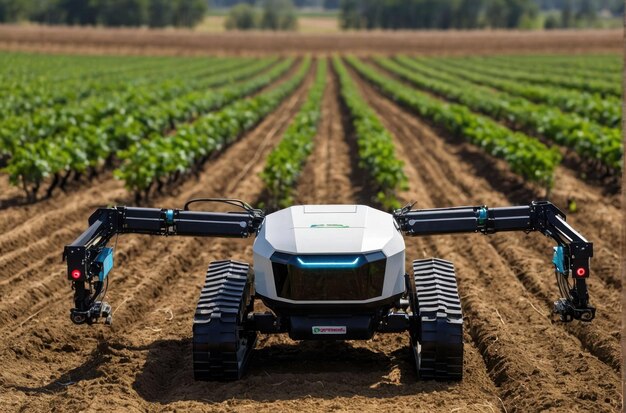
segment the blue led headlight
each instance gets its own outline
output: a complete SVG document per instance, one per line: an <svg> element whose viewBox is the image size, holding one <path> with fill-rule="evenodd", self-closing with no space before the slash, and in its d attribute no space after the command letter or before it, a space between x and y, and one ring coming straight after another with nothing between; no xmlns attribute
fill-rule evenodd
<svg viewBox="0 0 626 413"><path fill-rule="evenodd" d="M311 256L303 257L301 256L296 259L297 266L304 268L356 268L361 265L362 257L360 256Z"/></svg>

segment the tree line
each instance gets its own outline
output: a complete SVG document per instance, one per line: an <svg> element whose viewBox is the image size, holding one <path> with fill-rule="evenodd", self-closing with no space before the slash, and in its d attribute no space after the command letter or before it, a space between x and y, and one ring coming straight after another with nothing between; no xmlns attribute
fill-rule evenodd
<svg viewBox="0 0 626 413"><path fill-rule="evenodd" d="M171 26L184 27L192 27L202 21L208 9L207 0L0 0L0 22L17 22L25 20L47 24L86 25L123 26L138 26L161 27Z"/></svg>
<svg viewBox="0 0 626 413"><path fill-rule="evenodd" d="M547 29L583 27L591 27L598 20L598 16L600 12L610 13L614 16L623 15L624 11L624 0L551 0L555 2L557 13L552 13L548 15L543 26ZM547 10L555 11L555 7Z"/></svg>
<svg viewBox="0 0 626 413"><path fill-rule="evenodd" d="M297 17L294 5L291 0L262 0L257 3L252 0L238 4L231 8L225 22L225 26L227 30L251 30L255 29L262 30L295 30L297 27Z"/></svg>
<svg viewBox="0 0 626 413"><path fill-rule="evenodd" d="M541 11L549 8L561 14L558 18L554 13L549 15L545 22L546 28L587 26L592 24L601 6L605 6L610 13L623 13L623 1L615 0L341 0L340 9L340 24L343 29L458 29L503 28L512 29L533 27Z"/></svg>

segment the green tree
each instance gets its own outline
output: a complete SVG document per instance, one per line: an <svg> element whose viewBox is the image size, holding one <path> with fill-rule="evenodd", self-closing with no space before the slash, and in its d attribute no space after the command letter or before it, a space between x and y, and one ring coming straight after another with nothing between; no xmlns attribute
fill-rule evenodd
<svg viewBox="0 0 626 413"><path fill-rule="evenodd" d="M150 0L148 8L148 20L147 22L150 27L165 27L173 23L173 6L171 0Z"/></svg>
<svg viewBox="0 0 626 413"><path fill-rule="evenodd" d="M501 28L506 27L507 19L507 5L505 0L490 0L486 10L486 21L487 25L493 28Z"/></svg>
<svg viewBox="0 0 626 413"><path fill-rule="evenodd" d="M625 2L622 0L613 0L610 5L609 7L614 16L624 15L625 6Z"/></svg>
<svg viewBox="0 0 626 413"><path fill-rule="evenodd" d="M262 29L277 30L295 30L297 27L297 18L293 4L291 0L265 0L263 4L263 10L260 25Z"/></svg>
<svg viewBox="0 0 626 413"><path fill-rule="evenodd" d="M208 5L206 0L172 0L174 9L173 22L175 26L182 27L192 27L203 21L208 9Z"/></svg>
<svg viewBox="0 0 626 413"><path fill-rule="evenodd" d="M340 7L340 27L343 29L358 29L362 28L362 23L361 12L359 6L359 0L341 0Z"/></svg>
<svg viewBox="0 0 626 413"><path fill-rule="evenodd" d="M101 22L107 26L141 26L147 22L148 8L148 4L147 0L107 0L102 2L103 6L101 17Z"/></svg>
<svg viewBox="0 0 626 413"><path fill-rule="evenodd" d="M71 25L93 25L97 24L98 16L101 12L104 2L93 0L59 0L56 2L51 2L50 7L51 8L57 7L63 11L65 18L65 23Z"/></svg>
<svg viewBox="0 0 626 413"><path fill-rule="evenodd" d="M558 17L553 14L549 14L551 15L548 15L544 23L544 28L548 30L551 30L559 28L561 26L561 22Z"/></svg>
<svg viewBox="0 0 626 413"><path fill-rule="evenodd" d="M463 29L469 29L478 28L480 25L480 15L484 8L484 0L461 0L460 4L459 4L457 13L458 17L456 27Z"/></svg>
<svg viewBox="0 0 626 413"><path fill-rule="evenodd" d="M26 5L24 2L11 0L0 0L0 22L15 22L20 20L26 17L29 11L26 7Z"/></svg>
<svg viewBox="0 0 626 413"><path fill-rule="evenodd" d="M596 10L591 0L581 0L580 8L576 16L578 20L583 21L587 26L592 24L597 18Z"/></svg>
<svg viewBox="0 0 626 413"><path fill-rule="evenodd" d="M567 28L573 27L574 25L573 11L572 0L564 0L563 7L561 11L561 19L562 27Z"/></svg>
<svg viewBox="0 0 626 413"><path fill-rule="evenodd" d="M537 5L530 0L507 0L508 11L507 12L507 21L506 28L519 28L524 18L533 18L537 13Z"/></svg>
<svg viewBox="0 0 626 413"><path fill-rule="evenodd" d="M225 26L227 30L250 30L258 27L258 14L254 8L254 7L246 3L242 3L230 9L228 16L225 22Z"/></svg>

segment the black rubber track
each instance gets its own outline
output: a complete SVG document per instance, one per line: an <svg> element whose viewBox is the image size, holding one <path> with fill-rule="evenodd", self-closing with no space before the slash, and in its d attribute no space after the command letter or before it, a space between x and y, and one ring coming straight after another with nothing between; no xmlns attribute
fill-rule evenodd
<svg viewBox="0 0 626 413"><path fill-rule="evenodd" d="M415 282L420 322L420 330L419 339L421 347L417 363L419 378L423 380L437 380L442 381L461 380L463 371L463 320L454 267L451 262L439 259L413 260L413 271Z"/></svg>
<svg viewBox="0 0 626 413"><path fill-rule="evenodd" d="M204 286L201 292L194 317L193 332L193 361L194 379L203 381L214 380L224 381L237 380L244 375L252 349L256 343L256 331L244 331L243 326L248 313L252 310L252 301L254 276L248 264L228 260L213 262L209 265Z"/></svg>

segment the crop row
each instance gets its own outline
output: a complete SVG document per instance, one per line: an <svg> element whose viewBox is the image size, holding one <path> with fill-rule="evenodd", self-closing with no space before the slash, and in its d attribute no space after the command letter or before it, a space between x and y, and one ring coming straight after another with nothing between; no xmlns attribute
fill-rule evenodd
<svg viewBox="0 0 626 413"><path fill-rule="evenodd" d="M622 91L622 87L621 82L610 81L599 79L591 79L584 76L543 73L536 70L520 70L516 67L492 61L483 61L472 59L473 66L477 69L497 69L499 77L538 84L539 85L558 86L605 95L611 95L621 97ZM458 63L460 59L450 59L446 61L451 65Z"/></svg>
<svg viewBox="0 0 626 413"><path fill-rule="evenodd" d="M256 91L281 76L293 64L293 59L288 59L275 66L266 73L239 84L235 84L216 90L199 91L184 95L177 99L160 101L156 106L149 100L138 100L134 106L127 111L119 112L96 123L92 123L78 127L72 126L65 133L18 147L4 170L9 173L10 182L23 188L31 199L35 197L42 180L49 176L53 176L53 182L48 192L58 183L61 173L66 178L70 172L82 173L89 167L95 167L113 156L114 152L135 144L146 137L149 141L153 135L160 136L164 134L179 121L187 121L211 110L215 110ZM222 84L231 76L249 76L267 67L271 60L261 60L241 70L238 75L234 72L220 75L215 84Z"/></svg>
<svg viewBox="0 0 626 413"><path fill-rule="evenodd" d="M29 123L31 114L42 107L40 114L44 119L53 116L55 112L61 111L68 112L72 117L76 112L80 113L85 112L86 105L90 111L102 106L101 101L110 101L117 98L125 98L124 101L133 96L137 89L141 87L154 89L155 83L163 83L164 88L171 89L175 87L181 89L193 84L204 77L211 75L247 62L236 59L221 59L206 62L202 64L195 62L190 66L153 67L137 72L133 70L121 73L110 78L78 79L57 85L53 84L40 85L36 82L23 82L0 92L0 119L23 115L22 123ZM69 107L64 106L72 103Z"/></svg>
<svg viewBox="0 0 626 413"><path fill-rule="evenodd" d="M138 78L144 77L146 73L155 72L163 72L175 77L179 72L195 68L206 68L225 60L246 60L241 58L203 57L184 58L180 57L135 57L92 56L88 57L72 56L12 55L0 52L0 93L4 93L9 89L23 90L42 89L50 93L61 87L71 92L70 85L76 89L72 92L77 95L88 94L90 87L100 88L98 81L114 85L116 80Z"/></svg>
<svg viewBox="0 0 626 413"><path fill-rule="evenodd" d="M400 65L391 60L381 58L376 61L384 68L410 82L420 88L432 91L445 98L462 104L473 110L478 111L540 136L546 137L558 144L572 149L585 159L598 161L613 174L620 170L622 154L621 133L619 129L608 128L574 114L565 114L558 109L549 106L534 104L528 100L465 81L455 76L447 75L438 70L432 69L413 61L405 66Z"/></svg>
<svg viewBox="0 0 626 413"><path fill-rule="evenodd" d="M108 79L134 72L139 74L143 71L155 69L175 68L175 62L168 61L161 59L153 59L141 60L135 59L118 61L114 60L103 62L99 64L77 64L67 63L59 68L59 62L47 58L40 58L39 62L31 60L13 59L4 62L0 59L0 64L5 64L0 71L0 91L5 91L10 88L19 90L32 84L42 88L51 88L72 83L79 87L98 79ZM178 62L182 67L203 63L199 60ZM205 59L204 64L208 63L209 59ZM210 59L212 61L217 59Z"/></svg>
<svg viewBox="0 0 626 413"><path fill-rule="evenodd" d="M290 79L271 89L254 97L238 100L219 111L210 113L197 119L194 123L182 126L172 136L153 136L138 143L127 150L121 151L117 156L124 161L115 174L118 178L124 180L125 186L139 197L142 194L147 195L154 183L160 185L196 169L213 153L232 143L244 132L250 129L271 112L291 93L301 84L311 66L311 59L307 56L298 70ZM269 75L265 84L269 84Z"/></svg>
<svg viewBox="0 0 626 413"><path fill-rule="evenodd" d="M80 78L87 79L95 77L108 76L120 70L122 71L142 66L178 64L202 60L197 58L184 59L171 57L116 56L90 56L68 55L50 55L4 52L0 52L0 86L7 80L12 83L16 81L33 81L43 83L57 83Z"/></svg>
<svg viewBox="0 0 626 413"><path fill-rule="evenodd" d="M403 162L396 157L393 139L390 133L383 125L375 113L365 101L340 58L336 56L333 59L333 66L339 78L341 96L350 116L357 140L359 164L372 178L376 185L377 201L386 209L392 209L400 206L396 196L398 190L406 189L408 184L403 168Z"/></svg>
<svg viewBox="0 0 626 413"><path fill-rule="evenodd" d="M112 95L98 95L91 99L71 105L50 108L28 115L10 117L0 123L0 154L11 155L17 147L43 139L49 139L55 136L68 134L72 130L80 129L84 134L91 129L106 126L108 130L118 129L124 125L142 123L147 125L164 120L168 121L170 117L161 119L144 119L148 114L146 109L154 106L159 107L183 108L192 104L195 99L190 99L187 94L203 96L205 89L233 80L244 78L256 73L269 65L272 61L260 60L251 65L229 72L237 62L227 62L217 65L207 72L208 76L186 81L182 79L164 79L159 82L132 87ZM190 92L195 90L200 92Z"/></svg>
<svg viewBox="0 0 626 413"><path fill-rule="evenodd" d="M515 132L489 118L473 113L466 106L444 102L418 90L408 87L404 84L386 76L369 65L351 56L348 61L365 79L377 87L381 92L400 104L414 111L422 117L443 128L453 135L463 138L495 157L505 160L513 172L527 179L549 188L553 185L553 178L555 169L560 162L561 156L557 148L549 148L536 139L527 136L519 132Z"/></svg>
<svg viewBox="0 0 626 413"><path fill-rule="evenodd" d="M307 99L287 129L281 141L267 158L266 165L261 175L269 195L269 208L274 209L281 207L287 207L293 203L293 195L296 189L296 184L306 160L312 152L313 146L313 139L317 132L320 119L321 108L327 77L327 59L318 59L315 81L308 94Z"/></svg>
<svg viewBox="0 0 626 413"><path fill-rule="evenodd" d="M490 56L479 60L489 65L494 64L535 72L537 71L556 74L565 75L575 74L613 81L621 82L622 70L623 64L619 55L599 56L587 55L577 57L571 56ZM474 62L477 59L468 59L466 60Z"/></svg>
<svg viewBox="0 0 626 413"><path fill-rule="evenodd" d="M427 59L418 61L428 67L477 83L495 88L502 91L523 97L535 102L555 106L566 112L574 112L581 116L597 122L611 128L618 127L621 123L621 99L613 96L603 96L599 94L543 85L539 86L531 83L502 79L498 77L500 70L483 68L477 69L474 64L459 62L453 66L444 61ZM405 57L398 57L399 62L410 65L411 61Z"/></svg>

